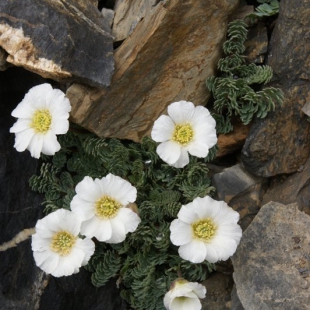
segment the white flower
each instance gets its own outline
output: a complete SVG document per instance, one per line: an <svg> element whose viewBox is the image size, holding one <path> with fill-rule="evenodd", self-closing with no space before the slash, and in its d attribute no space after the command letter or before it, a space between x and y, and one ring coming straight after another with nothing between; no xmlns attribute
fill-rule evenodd
<svg viewBox="0 0 310 310"><path fill-rule="evenodd" d="M157 142L161 142L157 148L157 152L161 159L170 165L180 169L189 163L189 153L194 156L202 158L207 156L210 148L214 146L217 142L216 129L215 130L216 123L214 119L206 108L201 106L195 107L192 102L182 101L178 102L174 102L168 106L168 112L169 116L163 115L158 118L155 122L151 133L152 139Z"/></svg>
<svg viewBox="0 0 310 310"><path fill-rule="evenodd" d="M36 232L32 237L32 248L35 261L38 267L40 267L43 271L56 277L68 276L78 272L80 267L86 265L93 254L95 249L94 241L86 238L82 239L78 237L82 220L75 214L70 211L63 209L59 209L38 221L35 228Z"/></svg>
<svg viewBox="0 0 310 310"><path fill-rule="evenodd" d="M53 155L60 150L60 145L57 140L56 134L64 134L68 131L69 125L68 119L71 108L70 103L63 92L57 89L53 89L50 84L41 84L30 89L23 99L13 111L12 116L19 118L10 130L10 132L15 133L15 142L14 146L19 153L27 149L30 151L32 157L39 158L41 153L48 155Z"/></svg>
<svg viewBox="0 0 310 310"><path fill-rule="evenodd" d="M180 257L194 263L200 263L206 260L212 263L222 260L224 261L234 254L242 236L242 232L241 228L237 223L239 219L239 213L230 208L224 201L214 201L211 197L207 196L203 198L197 198L187 205L182 206L178 214L178 219L173 220L170 226L171 233L170 238L174 245L180 246L178 250Z"/></svg>
<svg viewBox="0 0 310 310"><path fill-rule="evenodd" d="M165 294L164 300L164 304L167 310L200 310L202 307L201 303L199 299L205 298L206 292L206 288L202 285L196 282L189 282L183 279L178 279L172 284L172 289Z"/></svg>
<svg viewBox="0 0 310 310"><path fill-rule="evenodd" d="M128 232L134 232L140 222L140 218L136 213L126 206L136 200L137 192L136 188L132 186L129 182L119 177L109 173L105 178L93 180L91 177L86 176L76 187L76 194L71 202L71 210L79 215L82 219L81 234L90 237L96 237L99 241L103 241L109 243L118 243L124 241Z"/></svg>

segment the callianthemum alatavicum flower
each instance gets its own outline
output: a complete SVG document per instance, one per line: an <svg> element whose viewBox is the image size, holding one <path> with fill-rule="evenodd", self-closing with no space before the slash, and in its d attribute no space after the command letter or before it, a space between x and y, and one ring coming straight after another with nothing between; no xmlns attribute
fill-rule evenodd
<svg viewBox="0 0 310 310"><path fill-rule="evenodd" d="M78 272L80 267L86 265L93 254L95 249L94 242L89 238L82 239L78 237L81 225L81 219L75 214L70 211L63 209L56 210L37 222L35 229L35 233L32 237L32 248L35 261L37 266L47 273L57 277L68 276Z"/></svg>
<svg viewBox="0 0 310 310"><path fill-rule="evenodd" d="M134 232L141 221L140 217L130 208L125 206L136 201L137 192L136 188L127 181L113 174L109 174L101 179L93 179L87 176L75 187L76 193L71 202L71 210L82 218L81 234L90 237L96 237L99 241L103 241L109 243L118 243L124 241L128 232Z"/></svg>
<svg viewBox="0 0 310 310"><path fill-rule="evenodd" d="M50 84L45 83L31 88L24 98L13 111L12 115L18 119L10 130L11 133L15 133L15 142L14 146L19 153L27 149L30 151L32 157L39 158L41 153L48 155L53 155L60 150L60 145L57 139L56 135L61 134L65 134L69 128L69 123L68 119L71 108L69 100L61 90L52 88Z"/></svg>
<svg viewBox="0 0 310 310"><path fill-rule="evenodd" d="M202 307L200 300L201 299L205 298L206 292L206 288L202 285L196 282L189 282L184 279L179 278L172 284L171 288L165 295L164 300L164 304L167 310L200 310Z"/></svg>
<svg viewBox="0 0 310 310"><path fill-rule="evenodd" d="M240 241L242 234L242 229L237 223L239 219L239 213L230 208L224 201L217 201L208 196L201 198L197 198L187 205L182 206L178 214L178 219L173 220L170 226L170 236L171 242L175 245L180 246L178 250L180 257L194 263L200 263L206 260L212 263L222 260L224 261L234 254Z"/></svg>
<svg viewBox="0 0 310 310"><path fill-rule="evenodd" d="M189 163L189 153L194 156L202 158L207 156L210 148L214 146L217 142L216 128L215 130L216 123L214 119L206 108L202 106L196 106L196 108L192 102L182 101L172 103L168 107L168 116L164 115L160 116L155 122L151 134L153 140L160 143L158 146L156 151L162 160L172 166L177 168L181 168L185 166Z"/></svg>

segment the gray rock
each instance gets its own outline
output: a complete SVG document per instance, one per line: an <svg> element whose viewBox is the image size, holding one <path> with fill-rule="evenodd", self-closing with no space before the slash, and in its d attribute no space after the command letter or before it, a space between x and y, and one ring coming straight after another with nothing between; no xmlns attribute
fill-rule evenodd
<svg viewBox="0 0 310 310"><path fill-rule="evenodd" d="M230 310L244 310L244 309L237 294L236 287L234 284L231 294L231 306Z"/></svg>
<svg viewBox="0 0 310 310"><path fill-rule="evenodd" d="M2 0L0 4L0 45L8 54L6 61L17 66L21 66L46 78L50 78L59 81L75 81L99 87L109 86L114 69L113 50L113 42L110 28L95 5L91 1L77 0L51 1L47 0L38 1L32 0L26 0L20 5L16 5L16 1Z"/></svg>
<svg viewBox="0 0 310 310"><path fill-rule="evenodd" d="M296 204L287 205L283 205L279 203L271 202L262 207L260 211L252 223L244 233L239 246L236 252L232 258L234 269L233 277L235 281L238 296L245 310L303 310L310 309L309 299L310 293L310 237L309 233L310 223L310 217L304 213L299 211Z"/></svg>
<svg viewBox="0 0 310 310"><path fill-rule="evenodd" d="M305 104L309 99L310 85L309 81L310 77L309 73L310 67L308 56L310 52L310 44L302 44L309 35L310 21L308 11L310 4L310 0L281 0L279 16L274 30L272 34L270 45L270 51L268 57L268 64L273 68L274 74L274 80L267 86L272 86L281 88L286 96L282 107L277 106L275 112L269 113L265 119L257 119L253 124L242 151L242 161L246 169L259 176L268 177L279 174L296 172L305 162L310 152L310 124L307 120L307 116L301 110Z"/></svg>

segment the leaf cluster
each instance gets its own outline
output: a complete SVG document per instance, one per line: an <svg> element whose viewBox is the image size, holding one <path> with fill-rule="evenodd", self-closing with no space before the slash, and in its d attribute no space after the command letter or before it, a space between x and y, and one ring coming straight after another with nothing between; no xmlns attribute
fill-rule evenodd
<svg viewBox="0 0 310 310"><path fill-rule="evenodd" d="M277 14L279 11L279 1L277 0L257 0L258 3L262 3L257 7L256 7L254 12L248 15L247 17L251 19L266 17L272 16Z"/></svg>
<svg viewBox="0 0 310 310"><path fill-rule="evenodd" d="M31 178L30 183L33 190L45 194L46 211L50 212L60 208L70 208L70 202L75 194L75 187L86 175L95 178L102 178L110 172L127 180L137 188L138 195L136 201L141 221L136 231L127 235L126 240L119 244L107 244L96 241L96 249L86 268L92 273L91 280L95 286L105 285L109 279L115 278L120 285L122 295L134 310L155 310L164 309L163 298L173 280L178 277L176 269L181 268L182 276L191 281L203 281L214 265L206 263L193 265L182 260L177 253L177 249L170 241L170 223L177 215L182 205L192 201L195 197L202 197L213 193L214 189L211 184L206 161L216 154L216 148L210 151L209 157L205 159L190 158L190 163L183 169L173 168L159 160L156 150L157 144L149 138L144 138L141 144L113 139L102 139L92 134L78 134L70 131L65 135L59 136L61 150L52 157L45 156L39 174Z"/></svg>
<svg viewBox="0 0 310 310"><path fill-rule="evenodd" d="M224 58L220 59L218 63L219 77L213 76L207 79L206 84L208 88L213 94L214 102L213 107L215 112L213 115L217 122L217 132L225 134L233 130L231 119L234 116L238 116L245 125L249 124L255 116L263 119L270 111L274 111L277 104L281 104L283 100L283 94L281 90L273 87L266 87L260 90L256 90L259 85L266 84L271 80L273 73L270 66L258 66L254 64L247 64L244 54L245 48L244 42L247 36L247 26L242 20L235 20L228 25L227 41L223 44Z"/></svg>

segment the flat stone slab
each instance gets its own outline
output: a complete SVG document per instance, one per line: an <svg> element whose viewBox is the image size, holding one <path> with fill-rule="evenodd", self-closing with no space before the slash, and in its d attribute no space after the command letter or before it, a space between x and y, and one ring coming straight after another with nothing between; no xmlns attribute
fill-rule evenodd
<svg viewBox="0 0 310 310"><path fill-rule="evenodd" d="M63 0L59 1L39 0L26 0L22 1L0 0L0 46L8 53L7 62L17 66L21 66L28 70L36 73L45 78L50 78L62 82L72 81L84 83L93 86L102 87L109 86L114 69L113 48L113 41L109 25L93 2L81 0Z"/></svg>
<svg viewBox="0 0 310 310"><path fill-rule="evenodd" d="M279 203L271 202L263 206L251 224L244 233L239 246L235 254L232 258L234 269L233 277L235 282L238 296L244 308L248 310L303 310L310 309L310 218L308 215L298 210L297 204L284 205Z"/></svg>

